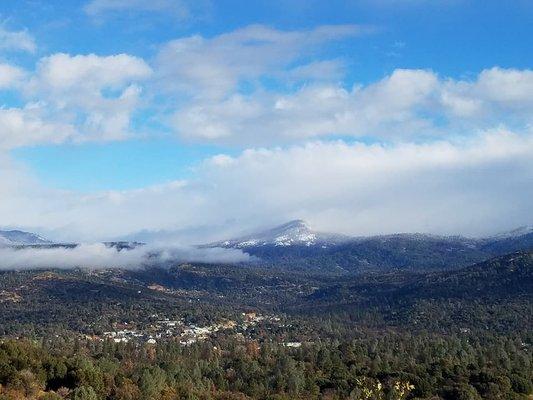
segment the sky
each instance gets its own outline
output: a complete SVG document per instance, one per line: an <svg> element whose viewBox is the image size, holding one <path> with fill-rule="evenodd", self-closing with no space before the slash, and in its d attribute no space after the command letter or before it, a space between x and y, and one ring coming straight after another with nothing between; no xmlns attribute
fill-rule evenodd
<svg viewBox="0 0 533 400"><path fill-rule="evenodd" d="M56 240L77 241L160 238L185 244L209 242L296 219L305 219L315 229L354 235L412 232L482 236L533 224L533 38L533 3L527 0L494 1L490 0L272 0L268 1L204 0L71 0L6 0L0 6L0 228L30 230Z"/></svg>

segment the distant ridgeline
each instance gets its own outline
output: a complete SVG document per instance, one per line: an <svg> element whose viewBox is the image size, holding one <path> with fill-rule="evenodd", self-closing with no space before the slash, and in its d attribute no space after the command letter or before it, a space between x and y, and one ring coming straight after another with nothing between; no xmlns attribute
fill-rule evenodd
<svg viewBox="0 0 533 400"><path fill-rule="evenodd" d="M266 231L244 237L209 244L205 247L219 247L239 249L260 259L263 263L300 269L311 269L342 273L396 269L413 270L430 270L458 268L511 252L533 250L533 227L524 227L505 234L483 238L468 238L460 236L442 236L422 234L398 234L364 237L349 237L344 235L318 232L311 230L305 222L297 220Z"/></svg>
<svg viewBox="0 0 533 400"><path fill-rule="evenodd" d="M33 233L26 232L18 230L0 230L0 247L5 246L28 245L45 245L53 243Z"/></svg>
<svg viewBox="0 0 533 400"><path fill-rule="evenodd" d="M350 274L371 271L390 271L395 270L418 271L445 270L460 268L498 256L514 252L533 250L533 227L525 227L503 234L482 238L468 238L460 236L442 236L423 234L397 234L363 237L352 237L340 234L313 231L304 221L296 220L271 229L238 238L197 246L201 248L222 248L237 249L253 256L253 265L266 267L287 268L293 271L311 271L332 274ZM9 247L17 249L32 248L74 248L79 245L75 243L55 243L32 233L20 231L0 231L0 247ZM131 250L146 244L136 241L111 241L103 243L108 247L123 251Z"/></svg>
<svg viewBox="0 0 533 400"><path fill-rule="evenodd" d="M65 248L75 248L80 245L77 243L69 242L65 243L59 242L54 242L44 238L34 233L17 230L0 230L0 248L5 247L17 249L31 248L42 249ZM106 247L115 248L118 250L130 250L144 245L144 243L133 241L108 241L103 243Z"/></svg>

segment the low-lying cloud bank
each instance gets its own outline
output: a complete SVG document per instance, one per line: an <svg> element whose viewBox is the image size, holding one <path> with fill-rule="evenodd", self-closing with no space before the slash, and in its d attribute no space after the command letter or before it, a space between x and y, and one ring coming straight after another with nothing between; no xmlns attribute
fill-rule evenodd
<svg viewBox="0 0 533 400"><path fill-rule="evenodd" d="M233 263L249 261L251 257L239 250L215 248L173 247L142 246L129 250L121 250L101 244L82 244L73 248L37 248L33 247L19 248L0 248L0 270L20 270L53 268L66 269L79 268L77 267L96 269L119 268L133 269L140 268L150 265L172 262L226 263Z"/></svg>
<svg viewBox="0 0 533 400"><path fill-rule="evenodd" d="M488 235L533 223L531 200L533 196L533 130L515 131L501 128L481 132L470 138L454 137L428 143L408 143L370 144L342 141L320 141L282 148L246 150L236 156L220 155L207 159L190 179L134 190L83 193L45 188L15 164L0 159L0 221L3 226L34 232L56 241L98 242L105 240L138 240L150 243L200 244L222 240L295 219L305 219L316 230L336 232L355 236L402 232L419 232L476 236ZM148 235L135 236L136 232L160 232L155 238Z"/></svg>

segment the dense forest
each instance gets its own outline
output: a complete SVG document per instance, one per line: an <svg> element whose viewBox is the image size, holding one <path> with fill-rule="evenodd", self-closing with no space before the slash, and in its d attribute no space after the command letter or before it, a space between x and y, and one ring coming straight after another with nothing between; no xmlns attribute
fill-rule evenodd
<svg viewBox="0 0 533 400"><path fill-rule="evenodd" d="M356 399L509 399L527 399L532 390L531 375L533 371L531 356L521 338L513 337L502 338L490 335L478 336L453 336L376 334L349 341L315 343L292 349L274 344L218 339L188 347L171 342L156 346L144 345L47 340L36 342L7 340L0 343L0 376L2 399L130 399Z"/></svg>

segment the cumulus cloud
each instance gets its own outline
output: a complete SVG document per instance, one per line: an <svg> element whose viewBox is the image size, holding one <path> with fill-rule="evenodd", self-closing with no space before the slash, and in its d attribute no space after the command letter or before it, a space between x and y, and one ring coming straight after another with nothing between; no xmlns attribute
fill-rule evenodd
<svg viewBox="0 0 533 400"><path fill-rule="evenodd" d="M22 248L18 249L10 248L0 248L0 270L44 269L49 268L69 269L78 267L96 269L119 268L140 268L150 265L159 265L170 262L228 263L242 262L251 259L240 250L216 248L208 249L202 249L190 247L166 247L142 246L134 249L118 251L114 248L101 244L83 244L73 248Z"/></svg>
<svg viewBox="0 0 533 400"><path fill-rule="evenodd" d="M15 90L26 103L19 107L0 107L0 150L29 145L52 143L95 141L122 140L133 134L131 123L133 113L141 106L142 84L152 75L152 68L141 58L123 54L109 56L87 55L73 55L58 53L39 59L35 71L26 71L9 64L0 64L0 90Z"/></svg>
<svg viewBox="0 0 533 400"><path fill-rule="evenodd" d="M26 30L18 31L11 31L7 29L3 24L0 24L0 49L10 51L23 51L33 53L36 49L36 44L34 39Z"/></svg>
<svg viewBox="0 0 533 400"><path fill-rule="evenodd" d="M7 65L0 65L0 88L16 85L27 102L22 108L6 108L0 110L0 118L5 129L0 132L0 144L4 147L13 147L43 143L60 143L68 140L80 142L88 140L122 140L131 133L130 122L132 114L139 106L142 89L140 83L151 75L151 69L142 59L124 54L110 56L84 55L71 55L60 53L40 59L35 72L28 73ZM24 82L20 82L23 76L29 78Z"/></svg>
<svg viewBox="0 0 533 400"><path fill-rule="evenodd" d="M265 90L261 90L248 94L235 93L222 99L196 99L174 112L172 124L180 135L199 140L235 144L262 145L335 135L356 136L371 136L389 140L403 140L418 137L432 137L490 128L503 124L524 128L532 123L533 107L533 71L494 68L482 71L476 79L471 81L441 78L431 71L421 70L396 70L390 75L377 82L348 89L339 84L310 83L286 94Z"/></svg>

